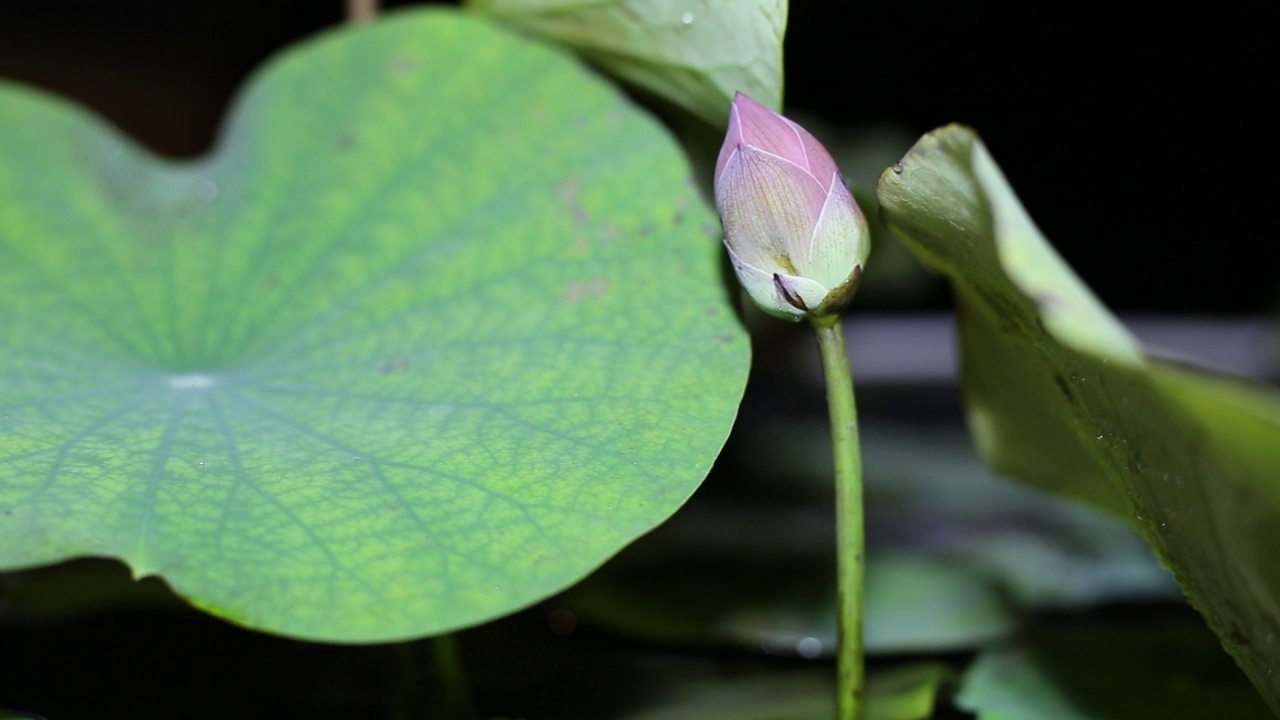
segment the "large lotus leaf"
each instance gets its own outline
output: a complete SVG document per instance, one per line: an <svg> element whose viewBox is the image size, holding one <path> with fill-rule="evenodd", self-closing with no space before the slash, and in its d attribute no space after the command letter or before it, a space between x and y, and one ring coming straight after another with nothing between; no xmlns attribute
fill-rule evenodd
<svg viewBox="0 0 1280 720"><path fill-rule="evenodd" d="M783 78L782 48L788 9L787 0L468 0L468 6L531 32L568 45L605 70L681 106L719 127L727 121L728 106L736 91L744 92L770 108L781 109Z"/></svg>
<svg viewBox="0 0 1280 720"><path fill-rule="evenodd" d="M971 431L980 450L1002 471L1047 488L1101 505L1128 519L1148 541L1274 709L1280 711L1280 511L1280 397L1273 388L1213 377L1148 360L1128 333L1085 288L1036 229L982 144L966 129L951 125L928 135L882 177L879 193L886 221L923 260L952 279L958 304L963 377Z"/></svg>
<svg viewBox="0 0 1280 720"><path fill-rule="evenodd" d="M246 626L319 640L370 641L426 634L487 620L560 590L671 514L701 482L729 430L745 378L749 351L721 286L714 218L697 197L678 146L653 122L565 54L452 11L423 11L329 34L287 51L258 75L238 102L214 154L196 163L158 160L75 107L19 86L0 87L0 567L22 568L87 554L120 557L139 575L159 575L198 606Z"/></svg>

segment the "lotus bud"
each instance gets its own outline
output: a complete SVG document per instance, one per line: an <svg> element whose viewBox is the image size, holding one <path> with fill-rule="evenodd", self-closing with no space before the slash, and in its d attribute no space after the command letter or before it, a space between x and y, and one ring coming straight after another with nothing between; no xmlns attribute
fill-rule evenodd
<svg viewBox="0 0 1280 720"><path fill-rule="evenodd" d="M755 303L770 314L795 321L834 316L850 301L857 287L870 247L868 225L829 153L808 131L739 92L731 104L728 131L715 168L715 196L725 235L724 241L737 276Z"/></svg>

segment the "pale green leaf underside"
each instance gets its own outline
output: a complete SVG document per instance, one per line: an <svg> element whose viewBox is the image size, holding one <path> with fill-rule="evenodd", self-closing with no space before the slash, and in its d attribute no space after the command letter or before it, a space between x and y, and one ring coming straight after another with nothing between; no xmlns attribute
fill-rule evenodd
<svg viewBox="0 0 1280 720"><path fill-rule="evenodd" d="M26 567L86 554L120 557L139 574L159 574L197 605L247 626L320 640L369 641L421 635L491 619L565 587L674 511L704 478L732 423L748 364L748 348L720 285L715 221L691 187L682 153L660 128L570 58L451 11L400 14L361 30L335 32L288 51L257 76L236 106L216 152L203 162L178 164L157 160L75 107L16 86L0 91L0 466L0 567Z"/></svg>
<svg viewBox="0 0 1280 720"><path fill-rule="evenodd" d="M569 46L609 72L681 106L717 126L727 124L728 108L735 92L742 91L773 110L781 110L783 79L782 47L788 11L786 0L468 0L468 6L518 27Z"/></svg>
<svg viewBox="0 0 1280 720"><path fill-rule="evenodd" d="M983 146L970 131L952 125L925 136L900 163L884 173L878 192L886 221L921 258L953 280L959 312L963 372L971 431L982 452L1001 470L1038 485L1100 505L1128 519L1143 534L1274 709L1280 710L1280 511L1280 398L1273 389L1211 378L1143 358L1136 343L1069 270L1035 228Z"/></svg>

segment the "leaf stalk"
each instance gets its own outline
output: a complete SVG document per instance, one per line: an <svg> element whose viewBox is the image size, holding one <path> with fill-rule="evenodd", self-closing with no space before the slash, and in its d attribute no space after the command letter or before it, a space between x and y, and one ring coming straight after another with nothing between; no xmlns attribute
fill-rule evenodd
<svg viewBox="0 0 1280 720"><path fill-rule="evenodd" d="M863 584L865 560L865 540L861 459L852 376L839 316L825 316L811 321L817 336L827 390L835 474L837 555L838 626L838 655L837 706L839 720L862 720L863 702L865 673L863 655Z"/></svg>

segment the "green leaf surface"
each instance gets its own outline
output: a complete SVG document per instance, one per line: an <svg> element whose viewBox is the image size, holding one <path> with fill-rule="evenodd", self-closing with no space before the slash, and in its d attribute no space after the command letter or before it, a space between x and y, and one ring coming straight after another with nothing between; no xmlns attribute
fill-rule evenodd
<svg viewBox="0 0 1280 720"><path fill-rule="evenodd" d="M519 28L569 46L606 71L685 108L714 125L723 126L727 121L729 104L738 90L775 110L781 110L783 79L782 49L788 9L787 0L468 0L468 6Z"/></svg>
<svg viewBox="0 0 1280 720"><path fill-rule="evenodd" d="M159 575L201 608L249 627L333 642L389 640L438 632L499 616L567 586L674 511L700 483L730 429L749 363L747 344L722 290L714 219L691 187L681 151L663 130L569 56L450 10L392 15L364 29L336 31L288 50L258 74L237 103L214 154L193 164L158 160L80 109L20 86L0 86L0 91L0 480L0 566L19 569L88 554L122 558L137 575Z"/></svg>
<svg viewBox="0 0 1280 720"><path fill-rule="evenodd" d="M1176 718L1180 720L1264 720L1272 715L1204 627L1188 623L1164 622L1143 626L1089 626L1041 632L1009 646L984 651L964 673L955 704L985 720L1132 720L1136 718Z"/></svg>
<svg viewBox="0 0 1280 720"><path fill-rule="evenodd" d="M923 260L952 280L959 312L962 366L971 433L983 454L1001 471L1057 492L1092 502L1125 518L1141 532L1275 711L1280 712L1280 506L1280 396L1273 388L1205 375L1146 359L1137 343L1080 282L1033 225L982 144L966 129L952 125L925 136L899 163L885 172L878 192L886 221Z"/></svg>

